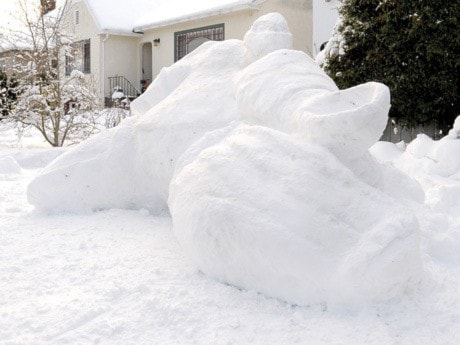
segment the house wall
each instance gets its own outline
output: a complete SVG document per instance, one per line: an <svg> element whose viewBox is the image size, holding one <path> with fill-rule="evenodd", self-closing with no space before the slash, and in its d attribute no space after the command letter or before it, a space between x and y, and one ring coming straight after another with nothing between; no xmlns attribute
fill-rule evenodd
<svg viewBox="0 0 460 345"><path fill-rule="evenodd" d="M225 27L225 39L242 39L253 23L258 17L271 12L279 12L285 17L293 35L293 48L313 55L313 0L268 0L263 2L259 10L243 10L238 12L219 15L145 31L144 35L135 37L102 33L90 11L83 0L74 0L65 20L69 32L73 37L73 41L91 39L91 74L86 76L92 79L97 85L102 97L111 95L108 77L117 76L124 76L137 88L141 88L140 81L142 77L142 45L155 39L160 39L160 44L153 46L152 57L152 63L153 79L157 76L161 69L174 63L174 33L195 28L224 23ZM75 13L78 9L80 20L79 24L75 24Z"/></svg>
<svg viewBox="0 0 460 345"><path fill-rule="evenodd" d="M313 11L312 0L269 0L264 2L261 9L257 14L255 19L260 16L272 12L280 12L286 19L293 37L293 49L303 51L312 56L313 51L312 46L313 48Z"/></svg>
<svg viewBox="0 0 460 345"><path fill-rule="evenodd" d="M332 37L333 29L338 19L338 12L339 0L313 0L313 58L320 52L320 48L323 43L327 41Z"/></svg>
<svg viewBox="0 0 460 345"><path fill-rule="evenodd" d="M105 63L104 64L104 84L105 96L110 96L114 90L110 90L108 77L122 76L131 82L136 88L140 89L140 78L138 69L141 62L139 38L135 37L112 35L105 36L104 34L103 39L106 41L103 43L105 47L104 56Z"/></svg>
<svg viewBox="0 0 460 345"><path fill-rule="evenodd" d="M71 41L76 42L82 40L90 39L91 51L91 73L85 75L95 86L100 93L102 98L103 93L100 70L101 62L101 44L102 38L99 34L99 29L91 13L83 1L74 0L65 15L64 20L64 29L70 37ZM76 24L75 19L75 13L78 9L79 13L79 24ZM64 75L64 71L62 71L62 75Z"/></svg>
<svg viewBox="0 0 460 345"><path fill-rule="evenodd" d="M175 32L224 23L225 25L225 39L243 39L245 34L250 28L253 23L258 17L271 12L280 12L286 19L293 35L293 48L297 50L301 50L311 55L313 51L312 28L312 0L268 0L261 6L260 10L247 10L216 16L206 18L173 25L158 29L146 30L143 37L140 39L138 51L141 49L142 44L159 38L161 43L153 47L153 77L155 78L164 66L169 66L174 63L174 34ZM141 79L140 64L140 59L138 59L138 79Z"/></svg>
<svg viewBox="0 0 460 345"><path fill-rule="evenodd" d="M0 52L0 71L2 71L6 73L10 78L13 73L14 71L14 65L18 62L16 58L17 55L22 53L21 52L16 50L11 50L13 51L8 51ZM26 62L22 64L26 66Z"/></svg>

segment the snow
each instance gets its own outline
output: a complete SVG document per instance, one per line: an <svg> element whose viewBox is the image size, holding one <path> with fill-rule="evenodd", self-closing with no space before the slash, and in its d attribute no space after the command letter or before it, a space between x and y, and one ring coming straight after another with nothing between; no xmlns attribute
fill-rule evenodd
<svg viewBox="0 0 460 345"><path fill-rule="evenodd" d="M254 23L249 31L244 35L244 43L247 49L244 63L247 65L256 61L269 53L279 49L288 49L292 48L292 35L289 31L288 25L285 19L277 13L271 13L261 17Z"/></svg>
<svg viewBox="0 0 460 345"><path fill-rule="evenodd" d="M196 0L192 1L180 0L136 0L134 4L128 1L118 1L115 7L112 0L92 0L85 1L88 6L95 17L101 30L118 33L132 34L134 29L136 31L141 31L147 28L163 26L209 15L215 12L232 11L243 8L252 8L254 4L261 1L247 0L220 0L216 2L215 0Z"/></svg>
<svg viewBox="0 0 460 345"><path fill-rule="evenodd" d="M169 205L177 238L197 267L210 276L237 286L260 291L267 295L301 305L324 302L337 303L361 303L392 299L406 289L409 281L418 284L421 272L418 224L416 218L392 198L362 182L333 155L319 145L302 143L283 133L258 126L240 125L234 129L220 130L201 140L197 146L209 148L201 150L192 147L190 154L197 157L190 159L188 150L181 159L191 162L178 169L171 183Z"/></svg>
<svg viewBox="0 0 460 345"><path fill-rule="evenodd" d="M124 210L114 209L86 214L62 214L51 216L34 212L26 199L26 186L56 152L55 148L14 148L3 145L0 149L0 156L12 156L22 167L20 174L7 177L0 175L0 321L0 344L78 344L82 343L121 344L332 344L382 345L393 344L455 344L460 329L458 316L460 273L455 257L459 252L459 244L452 235L460 233L460 218L456 215L455 222L444 213L434 213L427 208L418 214L422 232L422 256L425 278L420 286L391 301L367 305L342 307L324 303L305 306L292 305L250 290L242 290L209 278L195 269L175 239L170 218L153 216L145 210ZM6 145L4 120L0 125L2 143ZM26 164L22 164L18 156L30 156ZM10 146L16 145L16 138L11 137Z"/></svg>
<svg viewBox="0 0 460 345"><path fill-rule="evenodd" d="M161 73L155 82L132 106L135 116L112 130L92 138L55 160L28 187L28 201L40 210L54 213L59 211L82 212L112 208L135 209L145 208L156 215L170 211L176 236L198 268L209 275L225 282L297 304L328 302L339 303L366 303L390 299L401 294L408 286L419 282L422 270L419 249L419 228L417 218L406 214L405 205L394 198L396 192L384 180L397 174L375 163L372 175L380 176L381 181L371 181L363 166L370 165L367 150L381 135L386 125L390 101L388 88L382 84L369 83L339 92L335 85L306 54L286 49L292 42L286 21L280 14L272 13L258 19L242 41L209 42ZM229 130L239 122L253 125L240 135ZM409 184L412 189L401 186L412 201L417 200L417 186ZM218 129L218 136L209 134ZM284 174L283 166L291 167ZM259 154L267 160L258 161ZM282 243L283 252L276 249ZM252 216L259 210L260 217Z"/></svg>
<svg viewBox="0 0 460 345"><path fill-rule="evenodd" d="M319 143L345 159L352 159L360 156L382 136L382 130L386 125L390 101L389 89L384 85L377 83L367 83L341 92L331 79L305 53L297 51L278 50L252 64L242 71L236 86L236 100L242 120L255 124L260 124L292 134L301 140Z"/></svg>
<svg viewBox="0 0 460 345"><path fill-rule="evenodd" d="M306 55L286 49L286 40L269 40L258 57L249 41L208 42L163 72L145 93L131 105L136 115L76 146L60 150L14 147L18 139L9 135L11 128L2 124L0 156L4 173L0 173L0 339L6 343L211 344L393 344L454 344L459 331L460 235L457 189L459 174L458 120L447 138L435 142L422 136L407 146L371 142L383 128L389 101L386 87L375 82L340 92ZM281 17L271 14L266 37L284 32Z"/></svg>
<svg viewBox="0 0 460 345"><path fill-rule="evenodd" d="M0 157L0 174L16 174L20 173L21 169L21 168L17 162L14 158L10 156L5 156L7 157Z"/></svg>
<svg viewBox="0 0 460 345"><path fill-rule="evenodd" d="M458 153L460 149L460 141L457 136L460 126L459 116L456 121L454 126L447 136L436 142L424 134L419 134L416 139L407 145L397 147L395 144L387 143L377 143L371 148L371 152L377 159L388 164L396 167L419 182L425 193L425 203L435 210L442 210L449 211L450 214L455 215L460 213L460 169L460 156Z"/></svg>
<svg viewBox="0 0 460 345"><path fill-rule="evenodd" d="M338 18L338 14L339 0L312 0L313 12L313 34L312 32L313 40L313 48L314 46L313 56L315 59L322 58L318 56L323 54L324 49L320 51L321 45L328 41L329 41L332 36L334 27ZM318 62L318 64L322 64Z"/></svg>

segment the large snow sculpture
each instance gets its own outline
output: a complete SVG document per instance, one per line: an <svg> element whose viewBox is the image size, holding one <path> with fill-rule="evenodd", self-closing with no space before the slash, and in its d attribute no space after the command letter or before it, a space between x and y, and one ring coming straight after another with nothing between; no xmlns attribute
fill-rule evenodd
<svg viewBox="0 0 460 345"><path fill-rule="evenodd" d="M169 204L176 236L194 263L206 273L216 278L242 287L255 289L290 302L305 304L325 301L342 303L384 300L395 296L404 290L409 280L417 280L420 268L418 224L416 219L405 211L394 199L362 182L331 153L320 145L304 143L281 132L258 126L242 125L211 133L185 153L171 185Z"/></svg>
<svg viewBox="0 0 460 345"><path fill-rule="evenodd" d="M390 298L402 292L409 282L418 280L421 268L418 247L418 221L405 213L405 207L393 197L405 194L388 187L384 177L392 171L382 169L366 152L384 131L389 105L389 92L383 84L371 83L340 91L306 54L289 50L292 39L284 19L280 14L269 14L257 20L243 41L208 42L169 68L163 70L146 93L131 105L136 116L123 122L116 128L93 138L58 158L29 186L28 198L38 209L75 211L114 207L143 208L158 211L169 209L177 238L199 269L220 280L295 303L312 303L326 301L342 303L375 301ZM409 190L415 201L419 197L418 188L412 184Z"/></svg>

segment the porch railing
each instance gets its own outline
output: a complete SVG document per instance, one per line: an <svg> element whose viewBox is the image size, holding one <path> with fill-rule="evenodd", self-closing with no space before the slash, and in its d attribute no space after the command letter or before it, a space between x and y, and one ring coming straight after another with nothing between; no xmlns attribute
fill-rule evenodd
<svg viewBox="0 0 460 345"><path fill-rule="evenodd" d="M113 77L108 77L109 81L109 88L110 96L112 95L114 91L119 91L123 92L125 96L132 100L138 97L141 93L141 91L132 84L128 79L123 76L115 76Z"/></svg>

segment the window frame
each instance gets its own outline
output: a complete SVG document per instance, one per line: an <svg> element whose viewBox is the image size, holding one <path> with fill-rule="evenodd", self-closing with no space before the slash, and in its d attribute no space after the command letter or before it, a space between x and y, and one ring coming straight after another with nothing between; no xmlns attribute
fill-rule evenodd
<svg viewBox="0 0 460 345"><path fill-rule="evenodd" d="M85 74L91 74L91 39L88 39L76 42L75 42L70 45L71 55L65 54L65 75L69 77L73 70L78 70ZM78 61L80 63L78 67L76 63ZM76 57L78 53L78 60Z"/></svg>
<svg viewBox="0 0 460 345"><path fill-rule="evenodd" d="M174 63L181 59L189 53L187 49L187 45L191 40L188 42L186 41L190 39L191 34L201 32L205 32L211 30L211 38L209 38L207 34L194 37L192 38L195 39L201 37L207 38L213 41L221 41L225 40L225 22L217 24L180 31L174 33ZM185 44L185 53L181 57L180 54L182 53L178 46L179 40L186 42L180 42ZM222 30L222 32L214 32L215 29ZM220 38L222 39L215 39Z"/></svg>

